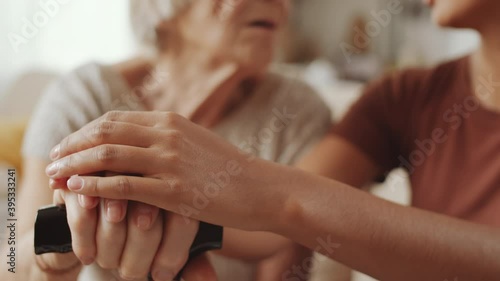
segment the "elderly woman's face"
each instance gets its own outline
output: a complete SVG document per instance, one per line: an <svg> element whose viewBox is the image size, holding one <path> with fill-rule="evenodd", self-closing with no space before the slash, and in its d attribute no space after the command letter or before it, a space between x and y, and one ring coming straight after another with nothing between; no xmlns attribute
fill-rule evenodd
<svg viewBox="0 0 500 281"><path fill-rule="evenodd" d="M182 31L189 40L202 46L207 50L214 53L218 56L237 62L251 73L260 73L264 71L273 58L274 48L280 33L287 21L289 10L289 0L195 0L190 9L184 16Z"/></svg>

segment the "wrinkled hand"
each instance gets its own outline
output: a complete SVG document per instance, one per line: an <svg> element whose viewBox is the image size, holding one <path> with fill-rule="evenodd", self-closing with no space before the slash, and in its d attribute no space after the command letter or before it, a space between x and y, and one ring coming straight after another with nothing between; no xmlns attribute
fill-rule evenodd
<svg viewBox="0 0 500 281"><path fill-rule="evenodd" d="M270 219L271 215L277 214L284 205L284 195L277 191L269 191L263 176L271 163L249 157L208 130L194 124L174 113L156 112L109 112L63 140L50 154L54 162L46 168L47 175L55 181L72 177L66 182L69 188L79 194L114 199L126 199L145 203L189 217L220 225L248 230L270 230L274 224ZM94 173L99 171L111 171L121 175L112 177L72 176ZM261 204L266 201L274 202L274 204ZM243 219L252 216L252 220Z"/></svg>
<svg viewBox="0 0 500 281"><path fill-rule="evenodd" d="M177 274L187 261L189 249L197 232L198 224L192 220L187 224L185 219L178 215L161 212L157 208L142 203L103 199L94 198L80 195L64 189L60 189L55 192L54 200L56 204L66 204L68 220L72 235L72 241L74 253L83 264L87 265L96 262L101 268L118 271L118 276L126 280L144 280L151 271L154 279L159 281L166 280L171 281Z"/></svg>

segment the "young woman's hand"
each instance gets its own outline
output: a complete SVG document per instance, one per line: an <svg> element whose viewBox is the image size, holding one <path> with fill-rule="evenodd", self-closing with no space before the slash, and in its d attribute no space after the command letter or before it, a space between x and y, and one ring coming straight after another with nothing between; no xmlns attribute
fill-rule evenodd
<svg viewBox="0 0 500 281"><path fill-rule="evenodd" d="M280 212L285 204L285 191L271 190L266 188L265 175L271 173L268 166L273 165L245 154L208 130L194 124L174 113L156 112L110 112L63 140L50 154L54 162L46 168L47 175L55 182L61 179L71 178L67 181L68 188L79 194L112 199L126 199L145 203L189 217L217 224L248 230L270 230L277 222L271 222ZM111 171L121 175L112 177L74 176L98 172ZM288 182L294 179L287 178L282 180ZM262 202L273 202L273 204L262 204Z"/></svg>

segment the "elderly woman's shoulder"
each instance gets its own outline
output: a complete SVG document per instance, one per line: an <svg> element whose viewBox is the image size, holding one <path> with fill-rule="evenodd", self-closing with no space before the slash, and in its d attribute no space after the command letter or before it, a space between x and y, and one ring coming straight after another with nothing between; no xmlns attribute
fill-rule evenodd
<svg viewBox="0 0 500 281"><path fill-rule="evenodd" d="M89 62L76 67L60 76L57 82L72 82L76 80L83 82L87 82L91 83L97 81L103 80L103 74L106 68L104 65L97 62Z"/></svg>
<svg viewBox="0 0 500 281"><path fill-rule="evenodd" d="M103 86L107 85L117 77L110 75L111 67L95 62L89 62L73 69L70 71L63 74L54 80L49 90L65 90L66 94L100 91L104 91Z"/></svg>
<svg viewBox="0 0 500 281"><path fill-rule="evenodd" d="M95 106L102 106L103 103L108 103L118 97L115 96L119 93L129 92L127 83L112 65L107 65L96 62L89 62L78 67L62 75L53 81L46 90L44 94L46 98L50 99L50 97L56 98L66 102L77 101L85 101L90 104L95 104Z"/></svg>

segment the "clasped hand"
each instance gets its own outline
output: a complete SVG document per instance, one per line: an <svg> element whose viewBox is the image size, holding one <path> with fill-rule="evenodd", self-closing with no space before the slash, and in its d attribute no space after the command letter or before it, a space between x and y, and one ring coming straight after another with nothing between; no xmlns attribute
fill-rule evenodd
<svg viewBox="0 0 500 281"><path fill-rule="evenodd" d="M198 220L246 230L270 230L268 223L270 210L252 207L252 200L259 201L258 194L266 194L266 199L280 204L278 193L263 192L245 185L246 179L255 177L262 172L255 170L257 160L248 161L248 156L209 131L173 113L157 112L109 112L66 138L51 151L53 161L46 170L52 188L57 189L56 202L65 202L68 207L68 220L72 231L74 252L85 265L95 261L103 268L118 269L123 277L131 278L142 277L150 271L157 275L159 280L167 280L177 273L185 264L189 250L198 229ZM200 194L209 199L206 204L196 204ZM105 177L89 176L103 171L114 173ZM223 179L213 182L214 178L219 176ZM241 220L250 216L253 220Z"/></svg>

